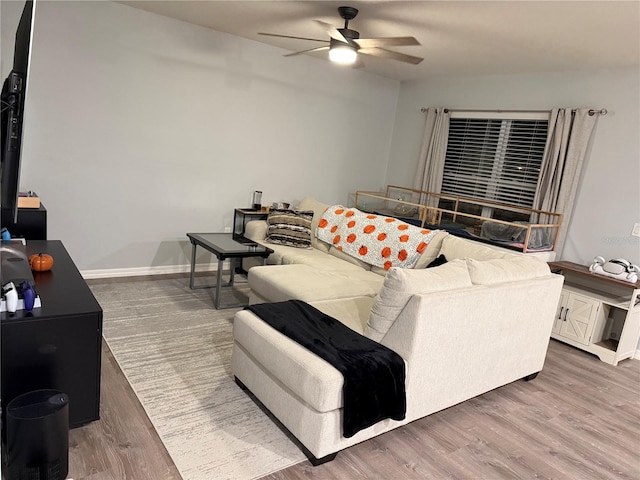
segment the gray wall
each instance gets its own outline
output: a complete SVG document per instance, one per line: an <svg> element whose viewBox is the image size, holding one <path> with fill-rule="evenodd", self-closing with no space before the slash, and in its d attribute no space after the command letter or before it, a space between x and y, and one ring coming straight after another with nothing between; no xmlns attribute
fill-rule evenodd
<svg viewBox="0 0 640 480"><path fill-rule="evenodd" d="M563 258L588 264L594 256L625 257L640 264L640 240L630 235L633 222L640 222L639 180L640 84L638 68L596 71L500 76L441 78L403 84L308 57L284 58L278 49L109 2L39 2L26 127L22 188L38 191L49 211L49 237L62 239L81 270L165 267L188 264L187 231L220 231L231 224L233 206L248 205L253 189L264 190L264 203L299 200L309 193L326 202L345 202L347 194L357 189L376 189L388 183L411 185L423 128L422 106L443 105L456 108L546 109L556 106L605 106L610 114L599 119L594 146L581 184ZM2 76L9 70L15 27L23 2L0 2L2 29Z"/></svg>
<svg viewBox="0 0 640 480"><path fill-rule="evenodd" d="M21 188L37 191L49 211L49 238L62 240L81 270L126 269L187 265L190 253L185 232L220 231L231 225L234 206L249 206L252 190L263 190L263 204L278 201L298 202L308 194L328 203L347 202L347 193L359 188L377 189L383 186L400 83L352 69L344 69L311 57L282 58L283 50L109 2L38 2L27 111ZM2 76L10 70L14 33L23 2L2 2Z"/></svg>
<svg viewBox="0 0 640 480"><path fill-rule="evenodd" d="M640 72L636 67L612 70L459 78L438 78L427 81L403 83L401 87L387 176L388 184L412 185L425 120L419 109L424 106L445 106L455 109L549 109L555 107L606 107L610 113L599 118L590 157L584 171L572 218L564 220L570 224L562 259L588 265L597 254L607 258L625 258L640 266L640 238L631 236L633 224L640 221L640 157Z"/></svg>

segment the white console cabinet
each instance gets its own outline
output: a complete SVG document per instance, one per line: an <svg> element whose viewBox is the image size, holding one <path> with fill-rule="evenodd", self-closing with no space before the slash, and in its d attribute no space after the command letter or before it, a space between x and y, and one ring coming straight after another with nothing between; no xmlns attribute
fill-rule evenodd
<svg viewBox="0 0 640 480"><path fill-rule="evenodd" d="M622 281L589 272L588 267L570 262L561 261L548 263L553 272L564 274L565 281L551 337L596 355L604 362L615 365L620 361L634 356L640 337L640 285Z"/></svg>

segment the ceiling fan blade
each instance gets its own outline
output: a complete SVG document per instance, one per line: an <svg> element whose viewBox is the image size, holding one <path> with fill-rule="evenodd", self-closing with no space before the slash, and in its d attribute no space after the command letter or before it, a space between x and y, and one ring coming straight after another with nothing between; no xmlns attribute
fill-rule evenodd
<svg viewBox="0 0 640 480"><path fill-rule="evenodd" d="M314 52L319 51L326 50L330 49L329 48L328 44L327 46L318 47L301 51L283 55L283 56L288 57L297 55L302 54Z"/></svg>
<svg viewBox="0 0 640 480"><path fill-rule="evenodd" d="M342 35L339 30L332 25L325 22L319 20L315 20L318 24L322 26L329 35L332 38L336 40L344 43L348 43L347 39Z"/></svg>
<svg viewBox="0 0 640 480"><path fill-rule="evenodd" d="M413 56L389 50L382 48L362 48L357 51L362 54L369 55L384 58L394 59L402 62L414 64L418 64L424 59L422 58Z"/></svg>
<svg viewBox="0 0 640 480"><path fill-rule="evenodd" d="M327 41L328 40L323 40L310 38L293 36L284 35L267 33L259 32L258 35L270 36L274 37L285 38L314 41L318 42L322 42L326 43Z"/></svg>
<svg viewBox="0 0 640 480"><path fill-rule="evenodd" d="M362 48L378 47L391 46L405 46L420 45L419 41L413 37L379 37L381 38L359 39L355 39L354 42Z"/></svg>

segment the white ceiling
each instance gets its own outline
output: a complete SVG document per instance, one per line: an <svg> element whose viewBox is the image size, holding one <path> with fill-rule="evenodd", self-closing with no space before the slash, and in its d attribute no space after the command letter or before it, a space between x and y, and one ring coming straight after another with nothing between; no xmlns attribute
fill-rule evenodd
<svg viewBox="0 0 640 480"><path fill-rule="evenodd" d="M424 79L434 75L467 75L510 74L604 68L640 65L640 1L395 1L235 1L147 0L119 2L130 6L282 48L284 54L319 46L316 42L260 36L257 32L264 32L321 39L328 38L322 27L312 20L318 19L342 29L344 22L337 13L337 6L346 5L356 7L361 11L348 27L359 31L362 38L397 36L415 36L422 46L393 47L392 49L425 58L419 65L404 64L396 61L363 56L366 71L398 80ZM326 60L326 52L312 54ZM300 60L295 55L289 59L292 63Z"/></svg>

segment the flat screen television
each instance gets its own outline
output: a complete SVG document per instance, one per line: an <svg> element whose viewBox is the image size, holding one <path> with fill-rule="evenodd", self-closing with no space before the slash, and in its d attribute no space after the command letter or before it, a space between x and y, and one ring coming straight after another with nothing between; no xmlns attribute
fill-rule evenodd
<svg viewBox="0 0 640 480"><path fill-rule="evenodd" d="M3 83L0 100L1 110L1 128L0 132L1 146L0 179L0 202L3 213L2 218L8 218L7 210L13 222L17 223L20 170L23 132L24 109L28 91L28 79L34 21L35 1L29 0L25 4L16 32L13 64L13 68Z"/></svg>

